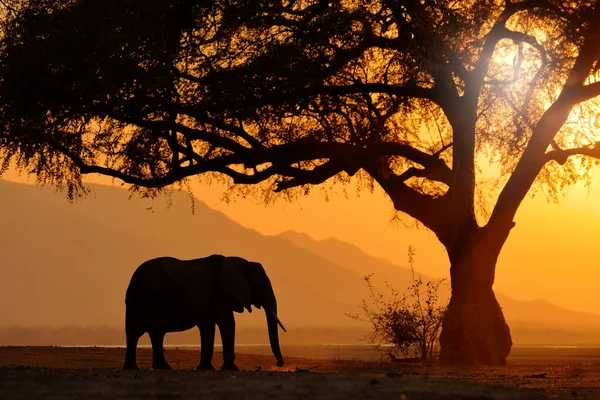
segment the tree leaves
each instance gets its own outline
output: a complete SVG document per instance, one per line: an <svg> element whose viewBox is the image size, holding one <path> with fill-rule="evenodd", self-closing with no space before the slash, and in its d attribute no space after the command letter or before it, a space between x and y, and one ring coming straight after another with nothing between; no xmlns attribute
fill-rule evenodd
<svg viewBox="0 0 600 400"><path fill-rule="evenodd" d="M121 179L137 188L160 189L200 174L215 173L242 184L264 184L257 192L305 189L335 177L344 181L359 172L383 187L397 209L407 213L444 237L443 228L455 232L481 211L474 204L479 204L491 216L493 200L529 147L536 128L562 89L591 28L596 2L529 1L515 2L398 2L379 0L366 2L328 1L285 2L229 0L126 0L46 0L5 6L0 55L0 157L5 165L15 159L17 168L36 175L41 182L79 184L82 174L99 173ZM572 125L556 138L563 150L584 148L599 140L596 130ZM543 173L538 180L554 190L588 176L589 166L585 161L576 173ZM477 172L486 158L500 171L485 191ZM542 144L526 161L535 177L545 167L528 159L546 160ZM583 99L596 97L596 88L589 84L577 95ZM589 117L592 104L582 103L580 115ZM520 201L520 191L513 191L511 204ZM596 73L597 59L583 75ZM571 152L570 156L594 154Z"/></svg>

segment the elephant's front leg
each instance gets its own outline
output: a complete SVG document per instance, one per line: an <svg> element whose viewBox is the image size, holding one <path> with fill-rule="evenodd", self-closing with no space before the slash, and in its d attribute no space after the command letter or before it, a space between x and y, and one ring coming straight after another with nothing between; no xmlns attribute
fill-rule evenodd
<svg viewBox="0 0 600 400"><path fill-rule="evenodd" d="M201 340L200 359L200 363L197 368L199 370L214 370L214 367L212 365L212 360L214 347L215 327L215 321L209 320L198 325L200 333Z"/></svg>
<svg viewBox="0 0 600 400"><path fill-rule="evenodd" d="M235 354L234 350L235 342L235 321L233 311L225 311L218 317L217 324L218 324L221 336L223 349L223 359L224 361L221 370L228 370L239 371L239 368L235 364Z"/></svg>

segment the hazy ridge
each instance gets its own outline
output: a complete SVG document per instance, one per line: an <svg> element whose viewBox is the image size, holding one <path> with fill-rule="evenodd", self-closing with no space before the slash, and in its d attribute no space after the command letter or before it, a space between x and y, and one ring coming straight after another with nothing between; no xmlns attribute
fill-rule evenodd
<svg viewBox="0 0 600 400"><path fill-rule="evenodd" d="M287 232L278 236L265 236L243 227L197 200L194 215L187 194L174 193L171 207L165 197L152 201L130 196L121 188L92 185L92 193L81 201L69 205L64 196L52 189L0 181L0 205L4 211L0 240L2 252L0 291L0 344L15 344L13 338L28 338L29 342L57 341L67 337L117 341L123 324L125 290L132 272L143 261L161 255L170 255L182 258L195 258L214 253L233 254L262 262L272 281L278 298L281 318L292 331L285 340L292 342L347 342L368 332L366 326L347 317L345 313L357 311L357 304L367 294L363 276L373 272L379 281L386 280L398 287L404 287L410 276L409 270L363 252L355 246L335 240L315 241L303 234ZM555 342L592 343L593 332L600 331L600 315L570 311L541 300L522 302L497 294L512 329L515 343L528 342L541 334ZM261 311L237 316L241 340L259 340L264 327ZM180 337L197 344L197 332L189 331Z"/></svg>
<svg viewBox="0 0 600 400"><path fill-rule="evenodd" d="M300 233L289 231L278 236L285 238L300 247L330 261L346 267L356 272L362 276L373 273L372 279L382 288L385 281L397 287L403 287L411 278L411 269L401 266L395 265L390 261L372 256L364 252L355 246L332 238L320 241L313 240L307 235ZM541 328L557 329L570 327L589 328L600 328L600 315L584 312L569 310L551 303L543 299L537 299L530 301L523 301L515 300L501 293L495 292L498 300L503 309L505 316L511 325ZM416 268L418 269L418 258L419 250L424 251L424 249L417 249L416 262ZM422 274L423 279L430 280L434 278ZM449 295L447 285L445 294Z"/></svg>

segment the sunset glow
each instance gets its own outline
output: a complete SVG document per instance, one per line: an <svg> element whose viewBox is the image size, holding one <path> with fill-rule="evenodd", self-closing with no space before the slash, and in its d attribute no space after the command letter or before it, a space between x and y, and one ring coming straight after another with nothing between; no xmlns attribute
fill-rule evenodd
<svg viewBox="0 0 600 400"><path fill-rule="evenodd" d="M465 366L488 383L507 385L546 394L588 399L586 388L600 389L597 376L566 376L574 364L568 357L600 357L600 301L597 234L600 221L600 0L495 0L491 1L307 0L299 1L189 0L0 0L0 209L5 210L0 231L5 266L0 289L0 346L85 345L119 346L121 373L176 382L183 375L138 375L138 370L188 369L191 351L167 348L194 343L198 384L217 372L257 384L247 391L284 389L263 384L272 377L313 376L312 358L324 357L324 371L373 374L364 399L376 398L398 384L386 378L412 376L418 364L438 377L450 376L451 387L464 379ZM41 357L71 358L57 368L82 367L84 357L102 369L117 352L73 349L32 350ZM12 351L6 365L29 365L29 348ZM339 362L342 346L344 358L354 354L359 362L348 369ZM24 373L5 370L0 360L0 371L22 383ZM545 378L553 386L534 385L528 380ZM476 374L484 366L502 374ZM532 364L535 357L552 357L553 361ZM375 366L373 357L378 351L386 360Z"/></svg>

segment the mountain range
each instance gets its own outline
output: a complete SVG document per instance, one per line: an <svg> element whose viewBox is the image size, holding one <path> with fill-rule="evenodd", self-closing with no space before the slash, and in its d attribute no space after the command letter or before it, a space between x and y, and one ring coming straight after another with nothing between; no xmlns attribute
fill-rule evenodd
<svg viewBox="0 0 600 400"><path fill-rule="evenodd" d="M184 259L203 257L215 253L234 255L261 262L269 275L278 298L280 316L288 328L304 329L308 327L357 329L365 327L364 323L349 318L346 314L358 312L358 303L369 295L363 276L372 274L376 286L381 288L384 281L398 288L406 287L412 275L410 269L365 253L356 246L333 239L316 241L305 234L289 231L276 236L266 236L242 226L196 199L192 205L188 194L176 192L170 197L162 196L153 200L132 195L126 190L113 186L89 185L91 194L70 204L63 194L52 189L0 180L0 209L3 213L0 234L0 327L19 326L23 327L106 326L122 329L124 312L124 294L132 272L144 261L158 256L169 255ZM567 310L543 300L518 301L498 293L498 298L509 324L526 329L600 330L600 315ZM238 315L238 326L251 328L264 325L264 316L256 313Z"/></svg>

